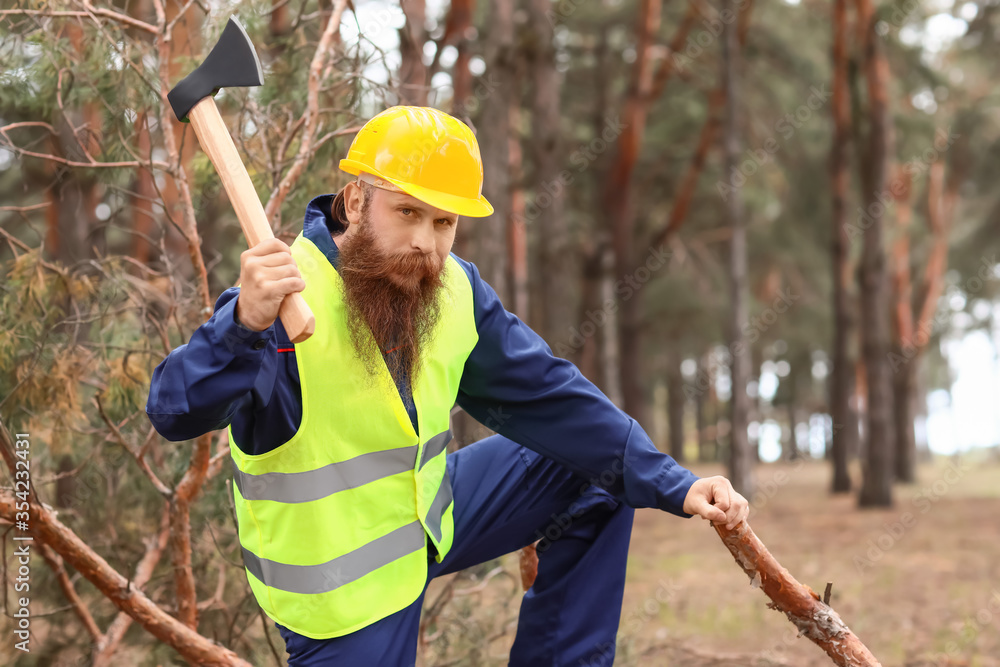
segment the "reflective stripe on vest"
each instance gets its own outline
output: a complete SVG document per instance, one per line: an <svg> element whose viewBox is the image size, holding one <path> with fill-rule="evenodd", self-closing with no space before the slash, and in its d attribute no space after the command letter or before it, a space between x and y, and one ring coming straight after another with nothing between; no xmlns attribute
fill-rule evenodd
<svg viewBox="0 0 1000 667"><path fill-rule="evenodd" d="M343 490L357 487L382 478L412 470L417 452L418 445L405 448L367 453L342 462L333 463L319 469L295 473L272 472L259 475L252 475L241 471L233 460L234 480L244 500L269 500L286 503L296 503L307 502L325 497ZM450 429L437 435L425 444L424 450L418 469L422 469L428 461L442 452L451 438Z"/></svg>
<svg viewBox="0 0 1000 667"><path fill-rule="evenodd" d="M310 566L291 565L260 558L244 548L243 555L244 564L251 573L266 585L289 592L303 594L316 594L328 592L352 582L373 571L397 559L423 548L425 544L424 531L418 520L364 545L360 548L324 563Z"/></svg>
<svg viewBox="0 0 1000 667"><path fill-rule="evenodd" d="M445 450L445 448L452 437L450 429L435 436L425 444L418 470L422 469L426 463Z"/></svg>
<svg viewBox="0 0 1000 667"><path fill-rule="evenodd" d="M428 513L427 524L435 540L440 541L442 536L441 531L441 522L445 512L453 500L453 496L450 481L446 475L444 481L439 487Z"/></svg>

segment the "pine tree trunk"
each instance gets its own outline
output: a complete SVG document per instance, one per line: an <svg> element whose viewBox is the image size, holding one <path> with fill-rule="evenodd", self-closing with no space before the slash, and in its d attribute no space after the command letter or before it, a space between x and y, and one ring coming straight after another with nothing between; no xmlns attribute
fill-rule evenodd
<svg viewBox="0 0 1000 667"><path fill-rule="evenodd" d="M914 481L915 441L913 418L913 375L917 362L917 355L907 355L907 350L913 345L914 333L914 319L912 303L912 284L910 268L910 242L912 211L910 173L900 167L897 171L897 181L903 183L903 187L894 193L896 201L896 215L895 240L892 246L892 267L893 329L895 337L892 345L893 351L889 361L893 376L893 412L895 439L895 480L906 483Z"/></svg>
<svg viewBox="0 0 1000 667"><path fill-rule="evenodd" d="M508 309L524 321L529 322L530 307L528 286L529 282L527 241L527 231L525 221L525 200L521 177L522 155L519 135L512 132L508 139L509 153L509 166L508 175L511 180L509 187L510 212L507 222L507 285L509 293ZM508 96L509 116L509 128L518 126L521 111L519 106L520 100L518 95L512 93ZM511 90L519 90L517 73L515 72Z"/></svg>
<svg viewBox="0 0 1000 667"><path fill-rule="evenodd" d="M601 388L611 401L621 408L624 404L623 393L620 381L621 377L619 371L622 363L619 354L622 347L619 337L620 327L618 323L620 311L608 311L607 323L599 329L597 337L599 343L601 372L604 382ZM613 280L610 275L610 268L606 265L601 274L601 302L606 302L616 297Z"/></svg>
<svg viewBox="0 0 1000 667"><path fill-rule="evenodd" d="M285 36L291 31L291 15L289 9L289 3L281 0L272 0L272 5L269 26L269 32L272 38ZM283 49L277 48L277 44L272 41L271 52L272 55L279 55Z"/></svg>
<svg viewBox="0 0 1000 667"><path fill-rule="evenodd" d="M684 445L684 421L685 403L684 382L680 367L680 360L672 356L668 361L666 377L667 381L667 389L669 440L670 456L680 463L685 462Z"/></svg>
<svg viewBox="0 0 1000 667"><path fill-rule="evenodd" d="M505 97L511 95L511 89L498 85L495 90L482 92L477 97L473 91L473 77L470 67L472 52L470 41L466 37L472 29L472 14L474 7L474 0L453 0L450 5L448 20L455 34L454 45L457 51L456 60L452 68L452 79L453 89L451 114L465 121L473 113L474 109L482 104L502 104ZM498 18L508 23L502 27L501 36L492 38L498 43L505 45L508 50L512 49L512 30L508 27L512 22L510 2L490 2L491 9L494 4L500 5L496 10ZM508 79L512 78L509 71L504 73Z"/></svg>
<svg viewBox="0 0 1000 667"><path fill-rule="evenodd" d="M641 0L636 30L637 36L636 54L621 121L624 130L618 140L618 151L606 186L607 198L606 209L610 215L612 239L615 257L615 276L620 279L631 278L635 269L634 260L635 217L631 194L632 176L639 154L644 132L653 77L651 55L660 26L662 0ZM618 377L625 412L641 423L645 423L645 399L642 385L641 336L641 297L636 294L638 286L633 279L631 284L622 287L616 297L619 301L619 308L616 314L618 323L618 352L619 356Z"/></svg>
<svg viewBox="0 0 1000 667"><path fill-rule="evenodd" d="M532 84L531 107L532 140L530 144L534 168L535 198L529 213L538 216L533 220L538 231L538 248L543 276L539 296L542 300L543 321L539 323L543 337L551 341L557 340L575 318L574 306L569 283L578 271L570 245L570 239L564 209L568 184L562 172L560 76L556 68L554 26L548 15L552 8L551 0L529 0L528 5L533 37L529 53L530 79Z"/></svg>
<svg viewBox="0 0 1000 667"><path fill-rule="evenodd" d="M134 234L131 241L130 255L143 264L148 264L155 249L153 234L155 223L153 202L157 196L152 172L147 169L139 168L134 171L134 179L130 196L130 205L133 217L132 227ZM151 150L149 127L151 116L148 112L144 111L138 114L134 126L136 130L138 151L140 155L149 155Z"/></svg>
<svg viewBox="0 0 1000 667"><path fill-rule="evenodd" d="M490 29L485 36L485 55L490 75L496 86L488 99L482 103L479 126L479 138L484 168L483 194L494 205L494 214L482 220L467 220L466 234L474 227L479 243L478 264L483 277L496 291L504 303L508 303L510 295L507 279L507 224L511 215L510 202L510 96L516 95L512 88L514 78L513 29L513 9L509 0L490 3Z"/></svg>
<svg viewBox="0 0 1000 667"><path fill-rule="evenodd" d="M601 288L603 277L604 251L603 247L590 245L584 249L584 254L580 269L581 281L581 299L579 312L576 322L586 322L587 313L601 310L602 306ZM602 331L598 330L595 335L584 337L581 346L575 350L573 361L577 364L583 374L600 388L604 387L602 368L600 361L600 345Z"/></svg>
<svg viewBox="0 0 1000 667"><path fill-rule="evenodd" d="M750 367L749 351L742 335L742 326L748 321L747 257L746 234L742 194L738 187L731 190L727 199L729 225L732 230L730 245L730 292L731 296L730 331L731 377L729 478L736 490L745 496L751 496L754 490L752 463L754 458L750 450L747 433L749 400L746 390ZM726 91L725 114L725 174L727 178L736 168L741 148L740 132L737 114L742 105L738 83L738 66L737 29L732 21L725 24L725 35L723 41L722 76ZM722 0L722 13L733 12L731 0Z"/></svg>
<svg viewBox="0 0 1000 667"><path fill-rule="evenodd" d="M830 450L833 466L832 493L851 492L852 485L848 465L850 453L856 450L858 437L857 418L851 403L854 367L849 354L849 342L853 334L854 319L851 310L850 293L851 275L847 227L847 197L849 180L848 163L848 143L851 136L847 76L847 0L835 0L833 23L833 57L834 77L832 91L832 103L834 126L830 160L832 203L832 249L834 334L830 385L830 411L833 424Z"/></svg>
<svg viewBox="0 0 1000 667"><path fill-rule="evenodd" d="M423 62L423 47L427 40L425 25L426 15L425 0L403 0L400 4L406 18L404 26L399 29L399 35L401 63L398 74L399 80L398 92L399 96L399 104L407 105L426 106L428 101L427 69Z"/></svg>
<svg viewBox="0 0 1000 667"><path fill-rule="evenodd" d="M747 384L758 388L753 397L748 396L747 424L754 421L761 425L765 420L765 410L764 399L759 390L760 382L760 372L763 362L763 350L761 346L750 345L749 350L749 370L750 376ZM748 435L749 449L753 465L761 461L760 449L761 439L761 431L758 427L756 436L752 438Z"/></svg>
<svg viewBox="0 0 1000 667"><path fill-rule="evenodd" d="M696 360L696 373L694 397L699 462L709 462L715 460L714 443L709 440L707 431L708 425L706 414L706 409L710 394L710 387L701 388L702 382L706 375L703 355L697 355Z"/></svg>
<svg viewBox="0 0 1000 667"><path fill-rule="evenodd" d="M917 364L915 359L910 362L901 364L896 370L893 377L894 391L894 410L896 441L895 464L895 480L904 483L915 483L916 446L914 429L915 415L916 389L915 376Z"/></svg>
<svg viewBox="0 0 1000 667"><path fill-rule="evenodd" d="M797 425L800 421L801 411L799 403L793 399L788 406L790 426L790 447L788 457L790 461L798 460L802 456L797 439Z"/></svg>
<svg viewBox="0 0 1000 667"><path fill-rule="evenodd" d="M49 211L47 218L48 226L45 246L49 254L63 264L68 265L103 254L105 247L105 237L96 214L96 207L100 202L98 178L92 170L60 169L54 173L54 185L48 195ZM56 132L52 138L53 154L75 161L85 161L88 155L99 155L101 150L101 116L96 102L82 102L77 106L68 106L63 109L53 110L52 125ZM60 36L67 38L74 52L83 58L87 48L83 29L75 22L67 22L63 28Z"/></svg>
<svg viewBox="0 0 1000 667"><path fill-rule="evenodd" d="M889 82L888 62L881 50L881 41L876 32L876 21L869 0L858 0L858 22L864 36L869 119L868 153L863 170L864 209L858 223L864 227L864 245L859 273L862 311L862 345L867 375L866 457L859 503L863 507L887 507L892 505L893 460L895 447L892 416L892 381L888 358L889 340L886 257L883 236L883 218L890 198L888 187L888 169L893 144L887 97Z"/></svg>

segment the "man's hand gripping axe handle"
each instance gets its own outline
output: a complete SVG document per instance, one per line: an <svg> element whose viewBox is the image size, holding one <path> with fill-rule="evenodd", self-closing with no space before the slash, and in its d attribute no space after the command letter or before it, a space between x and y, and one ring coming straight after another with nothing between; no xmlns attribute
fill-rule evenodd
<svg viewBox="0 0 1000 667"><path fill-rule="evenodd" d="M263 83L262 71L257 54L245 30L234 18L230 18L218 42L203 63L168 93L168 99L177 118L182 121L189 120L203 149L213 163L236 213L249 246L253 247L262 241L274 237L260 200L213 98L219 88L257 86ZM315 324L314 316L299 292L286 295L280 307L279 316L292 342L297 343L305 340L314 332Z"/></svg>

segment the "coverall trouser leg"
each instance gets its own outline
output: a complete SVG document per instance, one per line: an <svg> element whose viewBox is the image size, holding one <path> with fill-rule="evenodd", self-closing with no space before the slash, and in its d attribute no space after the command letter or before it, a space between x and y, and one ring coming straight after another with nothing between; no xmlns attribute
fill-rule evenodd
<svg viewBox="0 0 1000 667"><path fill-rule="evenodd" d="M453 488L455 531L454 544L442 563L436 563L431 546L427 581L498 557L538 541L539 570L534 584L524 595L509 664L514 667L602 667L612 664L621 610L628 548L634 509L570 472L567 468L496 434L447 456L447 467ZM289 655L289 667L395 667L415 664L420 616L424 593L412 605L351 634L323 641L306 638L278 625Z"/></svg>

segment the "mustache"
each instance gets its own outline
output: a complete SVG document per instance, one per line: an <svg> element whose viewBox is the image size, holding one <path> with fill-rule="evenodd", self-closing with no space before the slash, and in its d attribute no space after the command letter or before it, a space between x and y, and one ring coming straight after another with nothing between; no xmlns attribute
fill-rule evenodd
<svg viewBox="0 0 1000 667"><path fill-rule="evenodd" d="M408 253L384 254L371 246L354 249L350 262L341 267L341 273L363 276L368 280L386 280L395 275L417 276L421 283L440 275L442 264L435 255L416 252Z"/></svg>

